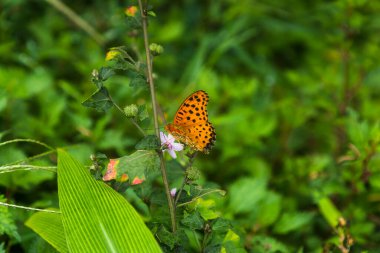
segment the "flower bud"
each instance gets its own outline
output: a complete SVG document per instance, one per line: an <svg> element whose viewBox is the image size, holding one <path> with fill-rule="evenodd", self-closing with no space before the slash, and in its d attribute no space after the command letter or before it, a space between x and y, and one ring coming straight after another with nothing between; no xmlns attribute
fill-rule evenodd
<svg viewBox="0 0 380 253"><path fill-rule="evenodd" d="M137 6L130 6L125 9L125 14L130 17L134 17L136 14L136 13L138 10Z"/></svg>
<svg viewBox="0 0 380 253"><path fill-rule="evenodd" d="M137 105L133 104L132 104L130 105L129 105L124 108L124 112L127 117L131 118L136 117L138 113L138 109Z"/></svg>
<svg viewBox="0 0 380 253"><path fill-rule="evenodd" d="M153 56L157 56L163 53L164 52L164 48L160 45L155 43L151 43L153 44L150 44L149 48L151 53Z"/></svg>
<svg viewBox="0 0 380 253"><path fill-rule="evenodd" d="M186 175L186 176L189 180L194 181L199 179L200 178L200 174L199 170L195 167L189 167L188 169L187 167L186 173L185 171Z"/></svg>
<svg viewBox="0 0 380 253"><path fill-rule="evenodd" d="M115 58L116 56L120 54L120 52L111 49L111 50L107 52L105 60L108 61L109 61Z"/></svg>

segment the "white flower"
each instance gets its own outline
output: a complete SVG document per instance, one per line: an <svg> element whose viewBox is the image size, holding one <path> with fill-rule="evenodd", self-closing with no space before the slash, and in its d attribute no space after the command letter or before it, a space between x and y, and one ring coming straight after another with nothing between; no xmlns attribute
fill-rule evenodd
<svg viewBox="0 0 380 253"><path fill-rule="evenodd" d="M171 157L175 159L177 157L175 151L180 151L184 149L183 144L177 143L175 143L175 138L170 134L169 133L167 137L163 132L160 132L161 145L164 151L167 151L170 155Z"/></svg>

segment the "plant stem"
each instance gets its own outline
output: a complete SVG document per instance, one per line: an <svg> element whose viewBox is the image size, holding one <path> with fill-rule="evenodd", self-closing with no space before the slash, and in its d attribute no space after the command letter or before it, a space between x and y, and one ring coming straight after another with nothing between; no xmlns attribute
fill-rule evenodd
<svg viewBox="0 0 380 253"><path fill-rule="evenodd" d="M186 173L186 170L190 167L191 167L198 153L196 152L195 152L187 156L189 156L189 161L185 169L185 176L182 183L181 187L177 195L174 203L175 205L176 206L179 199L183 190L184 186L187 184L188 180Z"/></svg>
<svg viewBox="0 0 380 253"><path fill-rule="evenodd" d="M19 170L45 170L53 172L56 172L56 166L44 166L28 165L24 165L19 164L19 165L1 166L0 167L0 174L2 173L11 172Z"/></svg>
<svg viewBox="0 0 380 253"><path fill-rule="evenodd" d="M0 206L4 206L16 208L24 209L32 211L40 211L50 213L54 213L59 214L62 212L58 211L44 209L34 208L23 206L11 204L6 203L2 202L0 202Z"/></svg>
<svg viewBox="0 0 380 253"><path fill-rule="evenodd" d="M149 40L147 28L147 19L146 10L142 3L142 0L138 0L139 4L140 13L142 18L142 26L144 38L144 44L146 56L147 69L148 79L150 90L153 110L154 120L155 133L158 139L160 138L159 131L158 119L156 98L155 94L155 90L153 77L152 64L151 56L149 48ZM174 203L173 198L172 198L166 173L166 169L165 162L163 156L162 150L157 150L159 156L161 172L167 198L171 220L172 232L176 232L176 225Z"/></svg>

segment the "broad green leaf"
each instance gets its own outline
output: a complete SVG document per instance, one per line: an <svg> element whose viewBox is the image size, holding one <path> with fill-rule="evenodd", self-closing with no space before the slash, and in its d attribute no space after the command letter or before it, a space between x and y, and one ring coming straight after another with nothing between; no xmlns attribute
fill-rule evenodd
<svg viewBox="0 0 380 253"><path fill-rule="evenodd" d="M65 232L67 244L70 252L162 252L150 231L145 225L140 216L124 198L108 186L102 182L94 180L84 166L74 159L62 149L58 149L58 191L60 208L62 215L62 221Z"/></svg>
<svg viewBox="0 0 380 253"><path fill-rule="evenodd" d="M158 168L159 164L159 159L157 153L154 151L140 150L130 154L132 155L122 157L118 159L117 170L117 178L124 174L128 175L131 184L136 177L141 179L146 178L146 172Z"/></svg>
<svg viewBox="0 0 380 253"><path fill-rule="evenodd" d="M148 135L146 136L136 144L135 148L138 150L155 150L159 148L160 147L160 143L158 139L155 135Z"/></svg>
<svg viewBox="0 0 380 253"><path fill-rule="evenodd" d="M320 199L319 198L318 205L319 209L322 214L326 220L330 225L330 226L334 228L338 225L338 221L340 217L342 217L341 213L339 211L331 201L329 198L325 197Z"/></svg>
<svg viewBox="0 0 380 253"><path fill-rule="evenodd" d="M63 224L62 223L62 218L61 214L56 213L42 212L37 212L30 217L24 224L30 228L53 246L57 250L60 252L69 252L66 241Z"/></svg>
<svg viewBox="0 0 380 253"><path fill-rule="evenodd" d="M230 199L229 204L229 208L232 212L237 213L250 212L255 209L258 202L265 196L266 190L266 181L262 179L246 178L238 180L230 187L229 193Z"/></svg>
<svg viewBox="0 0 380 253"><path fill-rule="evenodd" d="M105 112L113 106L113 103L110 98L108 91L105 87L102 87L99 89L94 93L87 99L83 102L82 103L83 106L96 109L98 111Z"/></svg>
<svg viewBox="0 0 380 253"><path fill-rule="evenodd" d="M276 221L280 213L281 209L281 197L279 194L272 192L267 192L264 199L262 200L257 208L258 208L257 213L257 223L258 223L262 226L266 226L270 225Z"/></svg>

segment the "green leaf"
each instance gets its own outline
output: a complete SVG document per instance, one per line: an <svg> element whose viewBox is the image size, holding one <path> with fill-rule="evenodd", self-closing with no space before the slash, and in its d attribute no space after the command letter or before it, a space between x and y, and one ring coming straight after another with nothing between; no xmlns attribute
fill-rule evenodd
<svg viewBox="0 0 380 253"><path fill-rule="evenodd" d="M147 87L147 80L145 75L137 72L132 75L131 80L129 84L130 87Z"/></svg>
<svg viewBox="0 0 380 253"><path fill-rule="evenodd" d="M30 217L24 224L30 228L53 246L57 250L60 252L70 252L67 246L66 239L62 222L62 218L61 214L44 212L37 212Z"/></svg>
<svg viewBox="0 0 380 253"><path fill-rule="evenodd" d="M20 236L17 231L17 228L15 224L15 221L12 216L7 206L0 205L0 236L4 235L5 234L11 237L11 238L15 238L18 242L19 241L21 240ZM6 200L3 195L0 195L0 202L6 202Z"/></svg>
<svg viewBox="0 0 380 253"><path fill-rule="evenodd" d="M148 111L147 110L146 105L139 105L138 108L138 117L139 121L142 121L149 117Z"/></svg>
<svg viewBox="0 0 380 253"><path fill-rule="evenodd" d="M159 167L159 159L157 153L154 151L140 150L135 152L130 155L119 158L116 166L117 170L117 177L122 177L120 176L124 174L128 175L130 182L133 183L133 181L136 177L141 179L145 178L147 172L155 169Z"/></svg>
<svg viewBox="0 0 380 253"><path fill-rule="evenodd" d="M253 237L252 242L253 248L252 246L251 252L274 253L286 253L291 252L285 245L273 238L266 236L265 236L258 235Z"/></svg>
<svg viewBox="0 0 380 253"><path fill-rule="evenodd" d="M113 103L110 98L108 91L105 87L102 87L94 93L87 99L83 102L82 103L83 106L96 109L98 111L105 112L113 106Z"/></svg>
<svg viewBox="0 0 380 253"><path fill-rule="evenodd" d="M124 198L104 183L93 179L86 168L62 149L58 149L58 191L60 208L62 215L62 221L65 232L67 244L70 252L161 252L160 248L149 230L145 225L140 216Z"/></svg>
<svg viewBox="0 0 380 253"><path fill-rule="evenodd" d="M203 228L204 221L199 213L200 212L195 211L195 212L188 215L183 219L181 221L182 224L187 227L193 230L196 229L197 229L199 230Z"/></svg>
<svg viewBox="0 0 380 253"><path fill-rule="evenodd" d="M326 220L330 225L333 229L334 228L338 225L338 221L340 217L342 217L341 213L339 211L331 201L329 198L325 197L324 197L320 199L319 198L318 203L317 202L320 211Z"/></svg>
<svg viewBox="0 0 380 253"><path fill-rule="evenodd" d="M197 203L197 209L202 217L203 219L208 220L216 219L216 218L220 217L221 214L218 212L214 210L216 205L215 200L211 199L207 199L207 200L200 198L199 198L196 203Z"/></svg>
<svg viewBox="0 0 380 253"><path fill-rule="evenodd" d="M222 218L218 218L213 222L212 226L212 230L215 231L222 232L226 232L232 227L231 225L231 221Z"/></svg>
<svg viewBox="0 0 380 253"><path fill-rule="evenodd" d="M94 70L92 76L92 81L96 86L99 90L100 89L103 87L103 82L107 80L110 77L116 73L111 68L107 67L102 67L98 70L100 71Z"/></svg>
<svg viewBox="0 0 380 253"><path fill-rule="evenodd" d="M238 180L230 187L229 194L230 197L229 202L229 209L235 213L250 212L255 209L258 202L265 196L266 192L266 181L262 179L246 178Z"/></svg>
<svg viewBox="0 0 380 253"><path fill-rule="evenodd" d="M112 68L106 67L101 67L99 70L98 76L101 81L105 81L116 73L114 71Z"/></svg>
<svg viewBox="0 0 380 253"><path fill-rule="evenodd" d="M172 233L165 228L167 227L161 226L157 232L156 234L160 242L166 245L172 250L177 242L178 242L178 238Z"/></svg>
<svg viewBox="0 0 380 253"><path fill-rule="evenodd" d="M258 223L262 226L266 226L270 225L276 221L280 213L281 207L281 197L279 194L272 192L267 192L264 199L261 201L257 211L257 223Z"/></svg>
<svg viewBox="0 0 380 253"><path fill-rule="evenodd" d="M156 17L156 16L155 12L151 11L148 11L147 13L149 16Z"/></svg>
<svg viewBox="0 0 380 253"><path fill-rule="evenodd" d="M160 143L158 139L155 135L148 135L146 136L136 144L135 148L138 150L155 150L159 148L160 147Z"/></svg>
<svg viewBox="0 0 380 253"><path fill-rule="evenodd" d="M285 234L291 231L297 230L311 222L312 218L313 218L313 214L307 213L284 213L280 219L276 224L274 228L274 231L279 234Z"/></svg>

